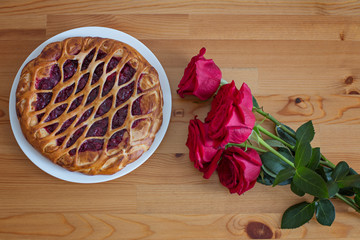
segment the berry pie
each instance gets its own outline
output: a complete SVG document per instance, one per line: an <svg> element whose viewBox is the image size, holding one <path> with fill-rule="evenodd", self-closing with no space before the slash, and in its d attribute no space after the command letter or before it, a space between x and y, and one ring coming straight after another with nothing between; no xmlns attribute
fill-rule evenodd
<svg viewBox="0 0 360 240"><path fill-rule="evenodd" d="M136 160L149 149L162 123L163 98L157 71L135 49L124 43L111 39L92 37L74 37L47 45L38 57L29 62L22 71L16 94L16 109L21 128L26 138L34 148L53 162L71 171L75 171L90 175L103 174L114 174L130 163Z"/></svg>

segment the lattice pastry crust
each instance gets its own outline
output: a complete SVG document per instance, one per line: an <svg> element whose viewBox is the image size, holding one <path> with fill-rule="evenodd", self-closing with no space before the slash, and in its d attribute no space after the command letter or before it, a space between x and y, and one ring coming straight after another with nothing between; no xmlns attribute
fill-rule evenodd
<svg viewBox="0 0 360 240"><path fill-rule="evenodd" d="M114 174L130 163L136 160L149 149L162 123L162 114L163 102L162 93L157 72L137 51L128 45L118 41L110 39L87 37L75 37L47 45L38 57L29 62L22 71L16 94L16 106L18 116L23 133L32 146L53 162L71 171L76 171L91 175L100 174Z"/></svg>

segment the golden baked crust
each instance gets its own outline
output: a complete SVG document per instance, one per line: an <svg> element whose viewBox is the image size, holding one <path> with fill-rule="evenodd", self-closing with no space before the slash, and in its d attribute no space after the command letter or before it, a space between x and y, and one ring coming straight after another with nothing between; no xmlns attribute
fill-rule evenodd
<svg viewBox="0 0 360 240"><path fill-rule="evenodd" d="M130 163L136 160L149 149L162 123L162 115L163 101L161 89L157 71L134 49L125 43L110 39L87 37L74 37L47 45L38 57L29 62L22 71L16 94L16 106L18 118L24 135L33 147L53 162L69 170L91 175L100 174L114 174Z"/></svg>

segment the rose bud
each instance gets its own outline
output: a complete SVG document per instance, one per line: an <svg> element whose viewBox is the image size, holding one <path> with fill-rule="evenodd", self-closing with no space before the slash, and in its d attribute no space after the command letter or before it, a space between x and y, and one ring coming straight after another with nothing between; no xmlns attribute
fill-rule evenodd
<svg viewBox="0 0 360 240"><path fill-rule="evenodd" d="M256 120L252 110L253 105L251 92L248 86L244 83L239 91L237 89L233 80L230 84L226 84L221 87L212 102L211 110L204 121L209 124L209 137L217 142L217 145L223 146L230 142L239 144L245 142L252 132Z"/></svg>
<svg viewBox="0 0 360 240"><path fill-rule="evenodd" d="M186 145L189 149L189 155L190 159L194 164L195 168L204 173L204 178L208 179L216 169L217 165L223 151L222 149L218 149L213 146L215 145L214 141L209 138L207 134L208 130L208 126L199 120L195 116L195 119L191 120L189 124L188 130L188 137Z"/></svg>
<svg viewBox="0 0 360 240"><path fill-rule="evenodd" d="M259 175L260 171L262 165L260 157L257 152L253 149L248 148L246 152L241 148L237 147L228 147L224 152L218 166L217 170L220 181L223 185L229 189L230 193L238 193L239 195L250 189L254 186Z"/></svg>
<svg viewBox="0 0 360 240"><path fill-rule="evenodd" d="M197 97L201 100L206 100L210 98L217 90L220 84L222 76L221 70L217 66L212 59L205 59L204 56L206 49L202 48L199 53L199 54L193 57L188 65L184 70L184 74L178 86L177 92L182 98L185 95L193 95Z"/></svg>

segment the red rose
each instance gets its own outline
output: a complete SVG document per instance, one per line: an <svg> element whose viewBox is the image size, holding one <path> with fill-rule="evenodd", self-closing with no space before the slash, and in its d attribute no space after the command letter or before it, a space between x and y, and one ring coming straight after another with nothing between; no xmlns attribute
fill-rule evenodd
<svg viewBox="0 0 360 240"><path fill-rule="evenodd" d="M179 83L177 92L182 98L185 95L193 95L197 97L202 100L206 100L210 98L217 90L220 84L222 76L221 71L212 59L206 59L202 56L206 53L206 49L202 47L198 55L194 56L184 71L184 75Z"/></svg>
<svg viewBox="0 0 360 240"><path fill-rule="evenodd" d="M218 149L214 147L215 145L214 141L209 138L207 134L208 130L208 125L202 122L195 117L195 119L191 120L189 126L188 138L186 144L189 149L189 156L191 161L194 162L194 166L199 170L204 173L204 178L209 178L216 169L218 160L219 160L223 151L222 149Z"/></svg>
<svg viewBox="0 0 360 240"><path fill-rule="evenodd" d="M229 189L230 193L238 193L239 195L252 188L255 184L259 174L262 165L260 157L256 151L252 149L248 148L246 152L242 149L238 147L230 147L223 152L222 158L219 164L217 169L220 181L223 185Z"/></svg>
<svg viewBox="0 0 360 240"><path fill-rule="evenodd" d="M237 89L233 80L230 84L226 84L221 87L212 102L211 110L204 121L209 124L209 137L215 140L218 145L225 146L228 142L237 143L242 143L246 141L250 135L254 126L256 120L252 110L253 105L251 92L248 86L244 83L239 91Z"/></svg>

